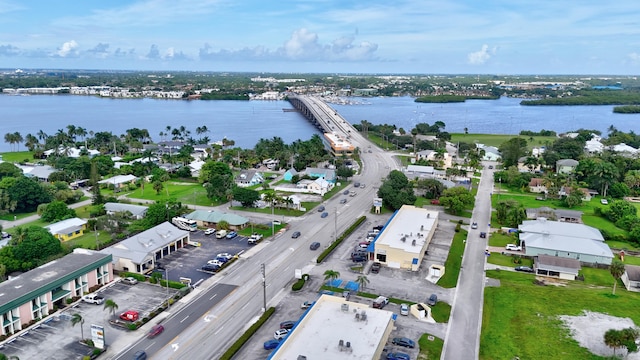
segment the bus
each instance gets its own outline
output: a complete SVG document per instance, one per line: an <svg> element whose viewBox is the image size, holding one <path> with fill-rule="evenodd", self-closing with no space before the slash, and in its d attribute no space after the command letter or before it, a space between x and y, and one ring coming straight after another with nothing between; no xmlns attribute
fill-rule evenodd
<svg viewBox="0 0 640 360"><path fill-rule="evenodd" d="M197 231L197 224L195 220L185 218L181 217L175 217L172 219L172 223L179 228L188 231Z"/></svg>

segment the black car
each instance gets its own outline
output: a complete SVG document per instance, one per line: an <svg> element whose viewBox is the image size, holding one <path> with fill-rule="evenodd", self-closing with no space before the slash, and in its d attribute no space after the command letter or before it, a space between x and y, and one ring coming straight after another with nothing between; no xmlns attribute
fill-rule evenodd
<svg viewBox="0 0 640 360"><path fill-rule="evenodd" d="M371 271L373 273L378 273L381 267L381 264L379 262L375 262L372 264Z"/></svg>
<svg viewBox="0 0 640 360"><path fill-rule="evenodd" d="M326 209L325 208L324 206L320 206L317 210L318 212L322 212Z"/></svg>
<svg viewBox="0 0 640 360"><path fill-rule="evenodd" d="M484 232L480 232L480 238L486 238L486 233Z"/></svg>
<svg viewBox="0 0 640 360"><path fill-rule="evenodd" d="M353 262L365 262L367 261L367 257L365 255L355 254L354 256L353 254L351 258Z"/></svg>
<svg viewBox="0 0 640 360"><path fill-rule="evenodd" d="M211 264L206 264L201 267L202 270L210 272L217 272L220 268L219 266Z"/></svg>
<svg viewBox="0 0 640 360"><path fill-rule="evenodd" d="M292 238L295 238L293 239L300 237L301 235L302 234L298 231L296 231L292 234Z"/></svg>
<svg viewBox="0 0 640 360"><path fill-rule="evenodd" d="M318 242L312 242L310 245L310 250L316 250L320 247L320 243Z"/></svg>
<svg viewBox="0 0 640 360"><path fill-rule="evenodd" d="M522 272L533 273L534 271L531 267L525 266L518 266L514 268L516 269L514 270Z"/></svg>
<svg viewBox="0 0 640 360"><path fill-rule="evenodd" d="M431 306L435 306L437 303L437 295L435 294L431 294L427 301L427 305Z"/></svg>
<svg viewBox="0 0 640 360"><path fill-rule="evenodd" d="M289 329L289 330L293 328L294 327L296 322L294 321L285 321L280 323L280 329Z"/></svg>
<svg viewBox="0 0 640 360"><path fill-rule="evenodd" d="M343 195L349 195L349 190L344 190Z"/></svg>

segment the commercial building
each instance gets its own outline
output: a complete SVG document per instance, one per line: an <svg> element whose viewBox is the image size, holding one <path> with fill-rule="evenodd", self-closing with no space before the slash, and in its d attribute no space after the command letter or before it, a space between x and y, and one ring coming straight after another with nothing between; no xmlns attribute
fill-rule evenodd
<svg viewBox="0 0 640 360"><path fill-rule="evenodd" d="M164 257L187 245L189 241L189 232L184 230L179 229L168 222L165 222L159 225L102 250L100 252L105 254L109 254L113 256L113 268L116 270L144 274L151 272L155 267L157 262Z"/></svg>
<svg viewBox="0 0 640 360"><path fill-rule="evenodd" d="M66 304L66 300L89 292L92 287L109 283L113 280L113 269L111 264L112 256L85 249L75 249L73 253L0 283L0 314L2 321L1 335L8 336L24 328L24 324L43 319L53 312L54 307L62 307Z"/></svg>
<svg viewBox="0 0 640 360"><path fill-rule="evenodd" d="M413 271L418 271L423 257L436 229L438 222L439 212L416 207L411 205L403 205L391 218L382 231L373 242L373 247L374 259L382 264L392 268L409 269Z"/></svg>
<svg viewBox="0 0 640 360"><path fill-rule="evenodd" d="M336 133L324 133L324 142L331 154L336 157L346 156L347 157L351 157L355 148L353 144L352 144L344 138Z"/></svg>
<svg viewBox="0 0 640 360"><path fill-rule="evenodd" d="M329 359L333 360L350 359L381 359L385 345L394 326L394 314L390 311L372 308L365 304L348 301L344 298L330 295L322 295L313 305L296 325L287 337L272 354L268 359L279 360L290 359L294 360L306 355L306 359Z"/></svg>

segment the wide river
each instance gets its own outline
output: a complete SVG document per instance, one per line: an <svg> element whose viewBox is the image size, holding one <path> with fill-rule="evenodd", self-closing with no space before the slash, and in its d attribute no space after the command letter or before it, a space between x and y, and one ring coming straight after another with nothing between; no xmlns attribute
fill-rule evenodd
<svg viewBox="0 0 640 360"><path fill-rule="evenodd" d="M251 149L260 138L281 137L287 144L299 139L306 140L318 131L297 112L284 112L283 109L293 109L287 101L195 101L140 99L112 99L89 96L57 95L12 96L0 94L0 136L18 131L24 136L29 133L36 135L39 130L51 135L61 129L65 131L67 124L85 128L89 132L109 131L118 135L133 127L148 129L154 140L160 141L159 133L165 131L167 126L176 127L184 126L191 131L193 138L199 138L194 129L204 125L211 131L207 136L212 140L219 140L224 137L234 140L237 146ZM461 103L437 104L415 103L411 97L353 98L366 105L330 105L351 123L360 123L363 119L375 124L392 124L409 131L418 123L443 121L448 132L463 132L466 127L470 133L516 134L522 130L553 130L559 133L583 128L600 130L605 134L608 127L613 124L620 131L640 130L640 114L616 114L612 112L613 106L520 106L520 99L504 98L497 100L472 100ZM0 151L10 151L10 144L0 145Z"/></svg>

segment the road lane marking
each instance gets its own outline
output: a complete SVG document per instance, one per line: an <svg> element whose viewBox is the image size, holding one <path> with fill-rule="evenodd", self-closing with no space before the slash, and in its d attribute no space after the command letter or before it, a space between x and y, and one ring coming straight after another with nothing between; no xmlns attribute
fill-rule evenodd
<svg viewBox="0 0 640 360"><path fill-rule="evenodd" d="M214 294L213 296L208 299L210 300L214 299L217 295L218 294Z"/></svg>
<svg viewBox="0 0 640 360"><path fill-rule="evenodd" d="M188 319L190 315L187 315L187 316L183 318L180 322L181 323Z"/></svg>

